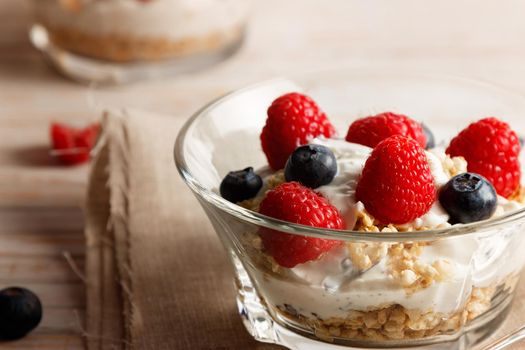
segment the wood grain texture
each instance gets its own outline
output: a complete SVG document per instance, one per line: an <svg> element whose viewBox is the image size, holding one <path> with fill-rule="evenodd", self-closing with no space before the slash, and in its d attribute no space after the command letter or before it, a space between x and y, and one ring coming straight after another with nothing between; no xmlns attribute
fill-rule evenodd
<svg viewBox="0 0 525 350"><path fill-rule="evenodd" d="M0 0L0 286L18 284L30 287L40 294L47 310L41 327L24 340L0 345L1 349L83 349L81 330L77 315L82 319L85 305L83 282L70 269L63 254L69 252L78 266L82 269L84 252L82 208L88 167L63 168L57 165L47 154L49 122L58 120L83 123L97 118L105 106L126 106L143 108L171 114L176 118L186 118L206 101L231 89L272 76L293 75L323 69L377 67L384 69L412 68L462 74L489 80L525 93L525 67L522 63L525 52L525 23L522 18L525 2L518 0L483 2L468 0L429 2L414 0L334 0L322 3L315 0L257 1L246 45L233 59L198 73L165 80L105 89L94 89L73 83L57 75L29 44L26 31L31 21L29 0ZM525 284L521 282L519 296L512 314L498 334L502 334L525 322Z"/></svg>

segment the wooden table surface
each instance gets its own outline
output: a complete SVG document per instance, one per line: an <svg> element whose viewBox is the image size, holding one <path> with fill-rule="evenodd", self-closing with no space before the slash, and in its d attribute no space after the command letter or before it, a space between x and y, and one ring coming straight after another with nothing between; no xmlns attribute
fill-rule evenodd
<svg viewBox="0 0 525 350"><path fill-rule="evenodd" d="M39 349L83 349L82 325L86 301L82 279L70 265L82 271L84 254L82 207L89 166L69 168L58 166L48 156L48 126L52 120L82 122L97 118L103 106L133 106L171 114L178 118L186 118L206 101L230 89L273 76L281 76L322 69L376 67L383 69L413 68L464 75L486 79L525 93L525 22L522 18L525 8L525 3L520 0L485 2L466 0L431 2L412 0L332 0L324 5L315 0L257 1L246 45L233 59L197 74L115 88L95 89L73 83L57 75L31 46L26 36L31 22L29 2L18 0L3 0L0 6L0 286L19 285L28 287L41 296L45 309L44 319L40 327L28 337L20 341L0 344L0 348ZM498 334L502 334L525 321L525 284L521 283L519 297L512 315Z"/></svg>

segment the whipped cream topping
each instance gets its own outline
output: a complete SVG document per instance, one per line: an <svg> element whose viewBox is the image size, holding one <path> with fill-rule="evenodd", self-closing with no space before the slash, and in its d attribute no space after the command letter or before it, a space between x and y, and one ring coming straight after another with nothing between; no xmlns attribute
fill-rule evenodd
<svg viewBox="0 0 525 350"><path fill-rule="evenodd" d="M440 148L435 148L430 150L425 151L430 170L433 176L436 187L440 187L444 185L449 181L449 177L445 171L443 165L443 161L446 157L444 149Z"/></svg>
<svg viewBox="0 0 525 350"><path fill-rule="evenodd" d="M496 212L494 213L493 217L501 216L505 214L522 208L523 206L522 204L518 202L513 200L509 200L503 197L499 196L498 195Z"/></svg>
<svg viewBox="0 0 525 350"><path fill-rule="evenodd" d="M449 216L436 199L429 211L420 217L416 219L409 223L402 225L398 225L400 228L404 227L414 229L418 229L425 228L429 229L434 228L440 228L444 227L449 226L448 222Z"/></svg>

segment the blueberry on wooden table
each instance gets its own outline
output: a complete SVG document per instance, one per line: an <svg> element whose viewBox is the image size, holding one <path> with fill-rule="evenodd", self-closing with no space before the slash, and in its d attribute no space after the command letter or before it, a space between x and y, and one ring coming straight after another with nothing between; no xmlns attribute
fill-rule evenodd
<svg viewBox="0 0 525 350"><path fill-rule="evenodd" d="M450 223L469 223L490 218L496 209L497 195L493 186L489 181L479 174L467 172L454 176L440 189L439 198L440 203L450 216Z"/></svg>
<svg viewBox="0 0 525 350"><path fill-rule="evenodd" d="M337 172L337 161L332 151L327 147L315 144L309 144L297 148L290 156L285 167L285 177L286 181L296 181L307 187L314 189L330 183L334 178Z"/></svg>
<svg viewBox="0 0 525 350"><path fill-rule="evenodd" d="M27 289L18 287L10 287L0 291L0 338L6 340L13 340L21 338L34 329L40 322L42 318L42 306L40 300L34 293Z"/></svg>
<svg viewBox="0 0 525 350"><path fill-rule="evenodd" d="M256 195L262 186L263 183L261 177L254 172L253 167L248 167L242 170L234 171L229 172L220 184L220 193L222 197L231 202L235 203L252 198Z"/></svg>

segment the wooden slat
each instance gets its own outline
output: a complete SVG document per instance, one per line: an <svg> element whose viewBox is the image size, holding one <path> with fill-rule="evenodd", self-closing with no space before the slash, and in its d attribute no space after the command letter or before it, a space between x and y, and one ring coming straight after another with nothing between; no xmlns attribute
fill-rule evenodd
<svg viewBox="0 0 525 350"><path fill-rule="evenodd" d="M15 257L0 255L0 285L9 282L15 284L24 283L28 281L32 281L38 283L76 283L80 281L79 276L74 271L64 256L36 256L32 255ZM82 255L72 260L80 271L84 271L84 260Z"/></svg>
<svg viewBox="0 0 525 350"><path fill-rule="evenodd" d="M1 349L20 349L33 350L31 349L40 350L69 350L84 349L84 342L81 336L73 334L63 334L59 333L55 334L52 333L48 334L39 334L35 332L35 334L31 334L22 340L10 342L5 342L0 345Z"/></svg>
<svg viewBox="0 0 525 350"><path fill-rule="evenodd" d="M64 252L68 252L74 256L83 256L85 248L84 245L84 239L81 234L57 233L52 236L29 233L19 235L5 234L0 234L0 255L15 258L20 256L22 257L45 256L52 257L61 256Z"/></svg>
<svg viewBox="0 0 525 350"><path fill-rule="evenodd" d="M40 334L59 333L57 332L68 334L80 334L84 328L83 323L85 315L85 308L81 307L76 308L70 307L65 307L61 308L55 307L48 307L45 311L41 324L34 333Z"/></svg>
<svg viewBox="0 0 525 350"><path fill-rule="evenodd" d="M46 234L52 235L58 233L70 233L78 235L83 229L84 217L81 209L77 207L73 207L69 206L63 207L58 206L54 207L44 206L0 206L0 232L3 234L18 234L26 232Z"/></svg>

